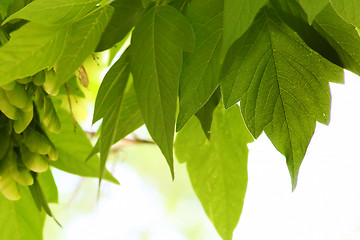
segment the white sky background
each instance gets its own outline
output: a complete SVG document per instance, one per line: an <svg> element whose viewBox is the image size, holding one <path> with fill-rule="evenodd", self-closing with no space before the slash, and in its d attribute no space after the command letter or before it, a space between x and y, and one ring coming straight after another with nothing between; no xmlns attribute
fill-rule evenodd
<svg viewBox="0 0 360 240"><path fill-rule="evenodd" d="M301 167L296 190L292 194L290 178L284 157L278 153L264 134L257 140L249 146L249 161L248 165L249 179L243 212L238 225L234 233L234 240L336 240L360 240L360 86L360 78L347 72L344 85L331 84L332 100L332 108L330 126L317 124L315 133ZM169 220L164 205L165 199L157 190L137 174L137 170L122 164L114 175L121 181L121 186L109 185L108 194L100 200L96 210L92 213L78 216L63 225L62 239L70 239L85 240L100 239L104 240L117 239L131 240L141 239L137 231L145 228L151 230L144 239L165 240L186 239L173 224L174 219ZM186 214L191 214L192 209L202 208L198 202L183 202ZM210 235L202 239L219 239L203 213L204 222L208 225ZM63 176L56 170L55 175L58 184L70 176ZM67 183L59 185L59 194L68 192L71 186L65 187ZM193 222L186 222L179 225L191 225ZM168 171L165 162L163 171Z"/></svg>

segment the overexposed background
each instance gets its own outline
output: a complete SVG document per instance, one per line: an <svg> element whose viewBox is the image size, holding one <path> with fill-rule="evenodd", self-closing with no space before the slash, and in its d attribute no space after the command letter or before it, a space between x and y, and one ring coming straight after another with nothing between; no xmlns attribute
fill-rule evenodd
<svg viewBox="0 0 360 240"><path fill-rule="evenodd" d="M290 178L284 157L278 153L264 134L253 143L249 144L248 170L249 174L248 186L242 215L235 231L233 239L250 240L360 240L360 78L346 71L345 85L331 84L332 100L331 120L329 126L318 124L313 138L301 167L296 190L292 193ZM178 240L189 239L202 240L221 239L207 218L191 187L186 171L186 165L175 164L176 180L172 182L166 162L157 148L150 144L125 147L113 154L108 162L108 168L120 182L120 187L103 181L100 199L97 201L97 179L82 179L73 175L54 170L54 175L59 191L59 204L50 206L64 229L59 228L52 219L47 219L44 236L45 240L67 239L88 240L113 240L117 239L134 240L142 239L160 240L164 239ZM144 129L140 129L139 134L144 136Z"/></svg>

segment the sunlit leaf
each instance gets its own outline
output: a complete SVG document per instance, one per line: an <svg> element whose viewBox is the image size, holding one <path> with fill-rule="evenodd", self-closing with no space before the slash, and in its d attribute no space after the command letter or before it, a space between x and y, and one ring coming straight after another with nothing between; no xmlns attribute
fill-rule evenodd
<svg viewBox="0 0 360 240"><path fill-rule="evenodd" d="M220 235L225 240L232 239L232 234L238 222L242 210L247 184L247 160L248 154L247 143L254 141L244 123L238 106L234 106L227 110L220 106L214 112L213 123L211 127L211 140L209 141L202 132L201 126L193 117L177 135L175 145L175 151L177 159L181 162L186 162L190 179L195 192L200 200L205 211Z"/></svg>
<svg viewBox="0 0 360 240"><path fill-rule="evenodd" d="M0 48L0 76L1 74L0 85L6 84L13 80L33 75L46 68L51 68L55 63L62 51L68 37L69 31L68 27L49 27L33 23L28 23L19 29L11 34L11 38L9 42Z"/></svg>
<svg viewBox="0 0 360 240"><path fill-rule="evenodd" d="M360 0L330 0L330 2L333 6L335 10L344 20L353 25L357 27L360 27Z"/></svg>
<svg viewBox="0 0 360 240"><path fill-rule="evenodd" d="M43 240L43 228L45 220L45 212L39 212L35 204L27 187L20 186L21 195L21 199L16 201L11 201L7 199L0 193L0 220L1 224L0 239L10 239L8 240L16 239L39 240Z"/></svg>
<svg viewBox="0 0 360 240"><path fill-rule="evenodd" d="M58 84L62 84L66 82L74 73L81 65L86 58L94 51L100 39L101 34L105 28L111 16L113 11L113 7L107 7L95 12L83 19L75 23L71 26L70 39L67 45L63 48L63 53L56 63L55 69L56 75L57 73Z"/></svg>
<svg viewBox="0 0 360 240"><path fill-rule="evenodd" d="M58 0L54 1L44 0L38 0L30 3L23 8L19 11L13 14L6 19L5 23L17 18L24 19L28 20L35 23L48 24L66 24L72 22L78 21L95 8L95 7L101 0Z"/></svg>

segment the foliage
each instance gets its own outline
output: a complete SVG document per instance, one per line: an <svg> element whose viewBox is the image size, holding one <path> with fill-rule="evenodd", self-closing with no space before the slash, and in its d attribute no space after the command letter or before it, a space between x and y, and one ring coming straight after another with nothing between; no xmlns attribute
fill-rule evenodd
<svg viewBox="0 0 360 240"><path fill-rule="evenodd" d="M176 159L186 164L193 187L208 216L223 239L230 239L241 214L247 183L247 144L265 132L277 150L285 156L294 191L299 170L317 123L329 124L331 98L329 82L343 83L343 68L360 75L360 0L267 0L117 0L113 1L89 0L2 0L0 4L0 132L0 192L0 208L12 219L0 217L4 230L0 236L5 239L40 239L44 218L43 208L48 215L53 216L46 202L57 202L56 188L48 165L70 173L117 182L104 168L111 145L145 124L153 140L160 148L168 163L172 177L176 177L173 154L175 129L178 133L175 142ZM109 50L112 57L125 43L127 38L131 39L130 45L105 76L96 99L93 123L102 120L98 142L93 149L86 135L73 120L71 110L64 109L62 101L80 93L69 91L70 85L78 89L77 77L82 85L87 86L88 80L82 64L95 51ZM7 213L12 207L13 213ZM18 235L10 236L15 231Z"/></svg>

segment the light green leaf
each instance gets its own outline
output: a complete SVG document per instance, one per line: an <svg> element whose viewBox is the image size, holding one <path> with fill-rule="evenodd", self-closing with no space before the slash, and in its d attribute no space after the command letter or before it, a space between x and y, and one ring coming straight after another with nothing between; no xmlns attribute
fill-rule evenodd
<svg viewBox="0 0 360 240"><path fill-rule="evenodd" d="M339 56L343 64L343 67L359 75L360 73L360 37L357 31L352 25L347 23L338 16L329 4L314 20L313 26L331 45L335 49Z"/></svg>
<svg viewBox="0 0 360 240"><path fill-rule="evenodd" d="M67 81L81 65L86 58L94 51L100 39L101 35L107 24L111 16L113 11L113 7L107 7L95 12L81 20L73 24L71 27L70 39L68 43L64 48L64 52L60 58L56 63L55 69L57 77L58 83L56 84L61 85Z"/></svg>
<svg viewBox="0 0 360 240"><path fill-rule="evenodd" d="M45 222L45 212L39 212L35 204L27 187L19 186L21 193L21 199L16 201L11 201L7 199L0 193L0 222L1 228L0 235L0 239L13 240L25 239L28 240L42 240L44 222Z"/></svg>
<svg viewBox="0 0 360 240"><path fill-rule="evenodd" d="M131 67L134 79L134 86L143 118L150 134L161 150L168 162L173 177L173 143L176 113L178 88L182 64L182 50L191 50L193 46L194 38L193 32L191 26L185 17L177 10L169 6L157 6L150 9L142 18L136 26L132 36L131 47Z"/></svg>
<svg viewBox="0 0 360 240"><path fill-rule="evenodd" d="M11 38L9 42L0 48L0 85L8 83L16 79L18 79L33 75L46 68L51 68L55 63L61 53L64 46L67 41L69 28L63 27L49 27L34 23L28 23L19 29L11 34Z"/></svg>
<svg viewBox="0 0 360 240"><path fill-rule="evenodd" d="M50 169L46 170L48 171L38 174L37 179L45 195L48 202L51 203L58 203L58 190L52 173Z"/></svg>
<svg viewBox="0 0 360 240"><path fill-rule="evenodd" d="M353 25L357 27L360 27L360 0L330 0L330 2L339 16L341 16L344 20Z"/></svg>
<svg viewBox="0 0 360 240"><path fill-rule="evenodd" d="M211 133L210 131L213 118L213 113L220 101L221 97L220 88L218 88L211 97L208 101L195 115L197 117L201 124L203 130L207 138L210 139Z"/></svg>
<svg viewBox="0 0 360 240"><path fill-rule="evenodd" d="M209 141L202 132L200 125L193 117L177 135L175 145L175 151L177 159L181 162L186 162L190 179L195 192L200 200L205 211L220 235L225 240L232 239L232 233L238 222L242 210L247 184L247 160L248 154L247 143L252 142L253 138L249 133L245 125L238 106L234 106L227 110L220 106L214 112L213 123L211 127L211 140Z"/></svg>
<svg viewBox="0 0 360 240"><path fill-rule="evenodd" d="M179 92L180 108L177 120L176 130L179 131L185 124L209 99L219 84L219 74L221 66L220 63L221 45L223 22L223 2L218 0L211 0L207 1L199 0L192 0L186 10L185 14L194 28L196 42L194 50L190 53L184 56L184 67L181 75Z"/></svg>
<svg viewBox="0 0 360 240"><path fill-rule="evenodd" d="M341 68L329 62L307 46L300 37L275 15L271 9L265 9L246 33L231 48L224 64L231 67L225 73L225 77L221 85L225 104L228 107L240 100L241 109L246 123L251 133L256 139L264 130L274 145L286 158L292 181L293 189L296 185L299 168L315 128L316 121L328 124L330 117L330 105L331 99L328 81L336 82L343 78L343 73Z"/></svg>
<svg viewBox="0 0 360 240"><path fill-rule="evenodd" d="M267 0L224 0L224 20L223 47L223 51L222 56L224 56L229 48L250 26L259 10L264 6Z"/></svg>
<svg viewBox="0 0 360 240"><path fill-rule="evenodd" d="M116 135L113 144L117 142L125 137L137 129L144 124L142 116L141 111L138 105L135 92L131 84L124 96L124 101L123 99L122 106L120 110L118 123L116 123L117 129L115 129ZM88 159L94 155L99 152L99 140L90 153Z"/></svg>
<svg viewBox="0 0 360 240"><path fill-rule="evenodd" d="M61 132L57 134L49 132L47 133L50 139L55 146L59 154L59 159L51 163L51 165L61 170L74 174L81 176L88 177L99 177L99 160L98 156L94 156L86 162L85 161L92 146L87 137L85 133L77 123L76 126L76 132L74 132L74 128L71 115L67 112L59 107L56 107L57 114L62 124L61 128ZM104 179L105 179L114 183L119 183L109 172L106 172Z"/></svg>
<svg viewBox="0 0 360 240"><path fill-rule="evenodd" d="M97 109L105 108L109 111L102 111L94 112L94 118L97 112L98 117L103 117L103 121L101 127L101 134L99 139L100 159L100 173L99 182L101 182L105 167L107 157L111 146L114 142L117 134L118 125L121 124L120 119L121 110L123 106L122 104L127 83L130 76L129 57L127 50L109 71L105 77L104 82L101 86L97 99L100 102Z"/></svg>
<svg viewBox="0 0 360 240"><path fill-rule="evenodd" d="M135 25L137 23L144 11L144 9L142 5L141 0L117 0L112 3L111 6L114 7L114 13L102 35L101 39L97 47L97 51L102 51L107 49L111 47L123 39Z"/></svg>
<svg viewBox="0 0 360 240"><path fill-rule="evenodd" d="M299 2L302 7L307 14L308 18L308 22L311 24L316 16L324 9L329 2L329 0L315 0L317 1L309 0L299 0Z"/></svg>
<svg viewBox="0 0 360 240"><path fill-rule="evenodd" d="M101 0L58 0L54 1L44 0L37 0L30 3L23 8L17 12L13 14L6 19L3 24L4 24L14 19L25 19L35 23L48 24L53 24L62 25L78 21L95 8L95 7Z"/></svg>

